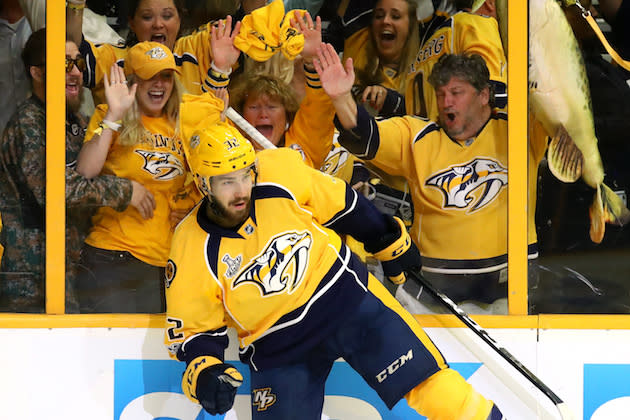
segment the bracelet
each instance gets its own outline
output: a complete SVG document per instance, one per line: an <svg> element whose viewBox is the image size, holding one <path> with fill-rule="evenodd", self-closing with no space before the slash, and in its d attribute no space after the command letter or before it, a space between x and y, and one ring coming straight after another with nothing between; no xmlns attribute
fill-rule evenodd
<svg viewBox="0 0 630 420"><path fill-rule="evenodd" d="M214 61L212 61L211 64L211 71L217 76L224 78L228 78L232 72L232 68L231 68L226 72L220 69L215 65Z"/></svg>
<svg viewBox="0 0 630 420"><path fill-rule="evenodd" d="M103 126L108 128L114 131L118 132L122 126L122 121L120 120L114 121L116 122L105 119L103 119L101 123Z"/></svg>

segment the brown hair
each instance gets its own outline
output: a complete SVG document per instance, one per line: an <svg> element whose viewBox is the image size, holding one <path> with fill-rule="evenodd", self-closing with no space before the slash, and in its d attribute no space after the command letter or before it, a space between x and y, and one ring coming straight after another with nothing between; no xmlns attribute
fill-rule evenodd
<svg viewBox="0 0 630 420"><path fill-rule="evenodd" d="M45 65L46 51L46 28L42 28L37 31L32 33L28 39L22 51L21 55L26 72L31 79L30 68L32 66L41 66Z"/></svg>
<svg viewBox="0 0 630 420"><path fill-rule="evenodd" d="M133 19L135 15L140 4L144 0L129 0L128 11L128 20ZM186 9L184 4L184 0L172 0L173 4L175 7L179 16L181 22L187 14ZM130 29L129 30L125 42L125 46L133 46L139 42L135 33ZM180 26L177 37L178 39L181 34L182 29L180 22Z"/></svg>
<svg viewBox="0 0 630 420"><path fill-rule="evenodd" d="M403 48L398 66L397 74L406 73L408 69L414 61L419 49L419 32L416 14L417 4L415 0L404 0L408 7L409 29L408 35ZM365 87L373 85L379 84L383 81L381 73L382 67L371 28L369 28L369 41L366 46L366 50L367 64L365 68L357 72L357 76L361 85ZM407 82L407 78L403 76L397 89L399 93L405 93Z"/></svg>
<svg viewBox="0 0 630 420"><path fill-rule="evenodd" d="M291 123L299 107L299 105L295 98L295 94L288 84L278 77L266 74L260 74L249 78L245 77L240 80L230 92L230 105L241 114L243 111L243 107L246 101L251 98L257 98L266 94L269 98L279 100L285 109L287 117L287 122Z"/></svg>
<svg viewBox="0 0 630 420"><path fill-rule="evenodd" d="M488 68L484 59L479 54L446 54L441 56L435 65L433 66L432 71L428 78L428 82L436 89L447 84L454 77L467 81L479 92L486 88L489 88L489 103L492 108L495 102L493 85L490 82L490 77Z"/></svg>

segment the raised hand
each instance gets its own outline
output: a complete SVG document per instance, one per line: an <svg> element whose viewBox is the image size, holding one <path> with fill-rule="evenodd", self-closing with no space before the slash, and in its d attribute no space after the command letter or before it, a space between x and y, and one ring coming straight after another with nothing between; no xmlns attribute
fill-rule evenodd
<svg viewBox="0 0 630 420"><path fill-rule="evenodd" d="M237 61L240 54L240 50L234 46L234 41L240 30L241 22L237 22L232 31L232 17L228 15L225 20L221 20L212 26L210 39L214 66L222 72L229 73L232 67Z"/></svg>
<svg viewBox="0 0 630 420"><path fill-rule="evenodd" d="M106 73L104 76L104 83L105 93L108 109L106 119L114 121L121 120L124 115L134 102L137 84L132 85L129 89L124 71L120 66L114 63L111 67L109 80Z"/></svg>
<svg viewBox="0 0 630 420"><path fill-rule="evenodd" d="M344 67L341 63L340 59L332 45L327 43L322 43L318 49L317 58L313 64L320 78L323 87L325 91L333 101L339 98L350 94L355 78L352 58L348 58Z"/></svg>
<svg viewBox="0 0 630 420"><path fill-rule="evenodd" d="M322 41L321 24L321 19L318 15L314 23L311 16L307 11L303 17L300 12L296 10L294 13L294 18L291 18L291 26L299 30L304 36L304 47L301 54L304 60L304 64L308 66L312 65L313 61L317 56L317 52Z"/></svg>

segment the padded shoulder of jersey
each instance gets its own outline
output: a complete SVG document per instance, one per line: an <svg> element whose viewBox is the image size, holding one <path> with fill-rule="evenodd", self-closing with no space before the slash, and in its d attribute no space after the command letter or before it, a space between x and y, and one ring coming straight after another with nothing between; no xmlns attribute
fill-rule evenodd
<svg viewBox="0 0 630 420"><path fill-rule="evenodd" d="M298 151L288 148L276 148L278 149L266 150L257 153L258 165L258 183L266 183L277 184L284 189L289 191L294 198L299 202L303 202L312 192L312 185L314 172L319 172L310 167L303 161L302 156Z"/></svg>

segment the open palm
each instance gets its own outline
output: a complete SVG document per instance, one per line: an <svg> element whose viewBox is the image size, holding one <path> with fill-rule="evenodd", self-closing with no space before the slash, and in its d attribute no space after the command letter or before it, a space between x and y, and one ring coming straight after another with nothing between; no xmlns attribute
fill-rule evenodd
<svg viewBox="0 0 630 420"><path fill-rule="evenodd" d="M352 58L347 59L345 66L342 65L339 57L331 44L322 43L317 55L318 59L314 61L314 66L319 76L324 90L329 96L333 100L350 92L352 88L355 78Z"/></svg>
<svg viewBox="0 0 630 420"><path fill-rule="evenodd" d="M234 44L234 40L240 31L241 23L240 21L236 23L234 29L232 29L232 17L228 15L225 21L221 20L211 28L211 46L214 65L219 69L223 71L229 71L237 61L241 52Z"/></svg>
<svg viewBox="0 0 630 420"><path fill-rule="evenodd" d="M121 119L134 102L137 85L135 84L130 87L128 86L124 71L121 67L116 64L112 64L110 72L110 76L109 79L105 73L104 78L104 82L105 94L109 110L108 113L116 120Z"/></svg>

